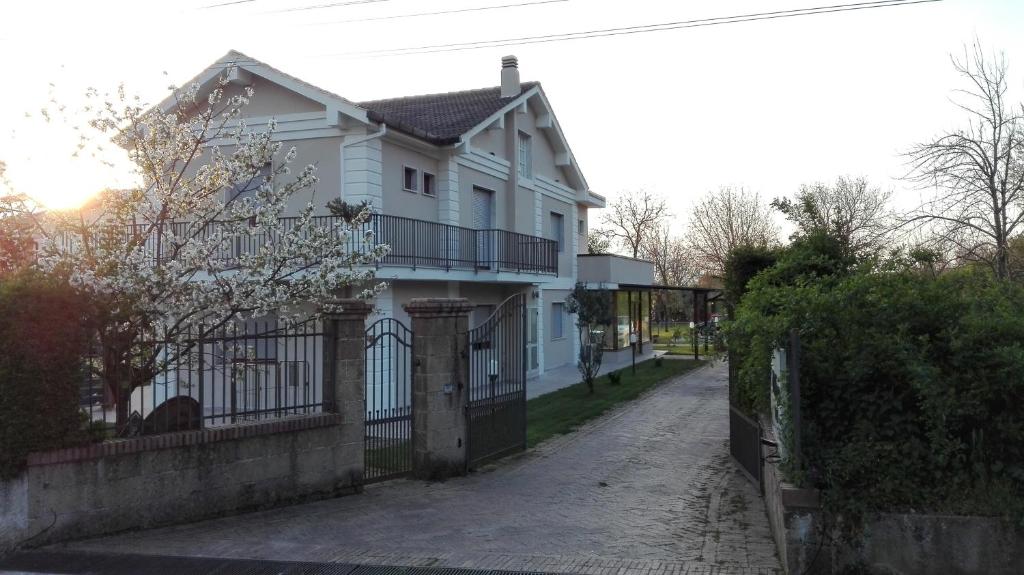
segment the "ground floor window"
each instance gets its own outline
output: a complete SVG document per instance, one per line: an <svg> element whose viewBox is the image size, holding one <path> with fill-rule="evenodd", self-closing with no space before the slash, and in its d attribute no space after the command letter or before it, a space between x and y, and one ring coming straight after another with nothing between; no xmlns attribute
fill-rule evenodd
<svg viewBox="0 0 1024 575"><path fill-rule="evenodd" d="M552 332L551 339L554 340L561 339L565 337L564 331L565 307L564 303L560 302L552 303Z"/></svg>

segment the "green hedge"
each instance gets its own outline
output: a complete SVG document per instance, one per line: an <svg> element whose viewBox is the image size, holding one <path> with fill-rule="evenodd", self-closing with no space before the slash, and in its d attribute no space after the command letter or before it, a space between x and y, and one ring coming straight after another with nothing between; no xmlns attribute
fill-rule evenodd
<svg viewBox="0 0 1024 575"><path fill-rule="evenodd" d="M800 469L787 469L794 480L823 489L826 505L853 524L867 512L881 510L1000 515L1024 519L1024 288L976 270L964 270L935 278L906 267L884 270L833 259L827 251L800 244L752 281L729 331L733 346L741 348L739 396L751 408L766 412L768 401L767 377L770 352L792 327L799 330L803 347L800 371L803 426L803 460Z"/></svg>
<svg viewBox="0 0 1024 575"><path fill-rule="evenodd" d="M79 408L80 354L83 349L84 328L81 302L68 286L36 274L25 273L0 280L0 478L13 477L23 468L27 453L76 445L86 440L82 428L83 421Z"/></svg>

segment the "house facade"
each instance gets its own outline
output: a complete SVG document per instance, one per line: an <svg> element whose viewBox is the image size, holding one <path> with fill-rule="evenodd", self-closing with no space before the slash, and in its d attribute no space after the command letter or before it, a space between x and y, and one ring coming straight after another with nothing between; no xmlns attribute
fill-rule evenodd
<svg viewBox="0 0 1024 575"><path fill-rule="evenodd" d="M329 218L328 201L338 198L352 205L367 201L375 213L368 224L378 242L391 245L391 254L378 263L377 278L389 286L375 301L378 312L368 322L389 316L408 324L402 304L419 297L464 297L474 305L469 326L481 324L500 303L515 293L525 293L528 304L527 351L528 377L575 362L578 350L574 318L567 313L565 303L579 276L578 254L585 252L589 210L605 206L604 198L590 191L540 83L520 81L516 58L503 58L499 86L474 90L355 103L237 52L230 52L193 80L202 86L211 85L228 70L227 96L252 88L255 92L244 112L246 123L256 131L276 120L275 138L296 147L299 162L317 165L318 185L294 198L295 213L310 200Z"/></svg>

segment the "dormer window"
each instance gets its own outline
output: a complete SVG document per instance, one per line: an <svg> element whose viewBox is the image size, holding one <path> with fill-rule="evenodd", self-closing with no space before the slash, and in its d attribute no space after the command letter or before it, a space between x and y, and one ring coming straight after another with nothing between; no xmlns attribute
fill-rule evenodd
<svg viewBox="0 0 1024 575"><path fill-rule="evenodd" d="M520 177L526 179L532 179L532 136L523 132L519 132L519 161L518 172Z"/></svg>
<svg viewBox="0 0 1024 575"><path fill-rule="evenodd" d="M404 170L403 189L412 192L417 192L419 189L419 171L415 168L405 166Z"/></svg>

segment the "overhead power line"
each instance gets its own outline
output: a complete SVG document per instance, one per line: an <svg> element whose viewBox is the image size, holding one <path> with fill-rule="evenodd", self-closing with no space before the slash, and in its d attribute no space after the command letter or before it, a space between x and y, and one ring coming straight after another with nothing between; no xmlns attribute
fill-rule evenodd
<svg viewBox="0 0 1024 575"><path fill-rule="evenodd" d="M508 4L457 9L429 12L424 12L386 16L360 18L323 22L314 22L307 24L312 26L388 20L460 13L533 6L546 4L561 3L567 2L570 0L540 0L536 1Z"/></svg>
<svg viewBox="0 0 1024 575"><path fill-rule="evenodd" d="M401 48L327 54L320 56L373 57L397 56L468 50L593 38L702 27L824 14L847 12L861 10L940 2L944 0L878 0L873 1L756 13L668 22L653 24L592 30L585 31L456 43L425 45Z"/></svg>
<svg viewBox="0 0 1024 575"><path fill-rule="evenodd" d="M324 9L357 5L372 4L391 1L392 0L345 0L347 1L334 2L323 4L288 8L269 11L265 13L281 13L305 11Z"/></svg>
<svg viewBox="0 0 1024 575"><path fill-rule="evenodd" d="M258 0L233 0L235 1L230 1L216 4L206 5L198 7L198 9L208 9L215 8L224 7L241 4L252 3Z"/></svg>

